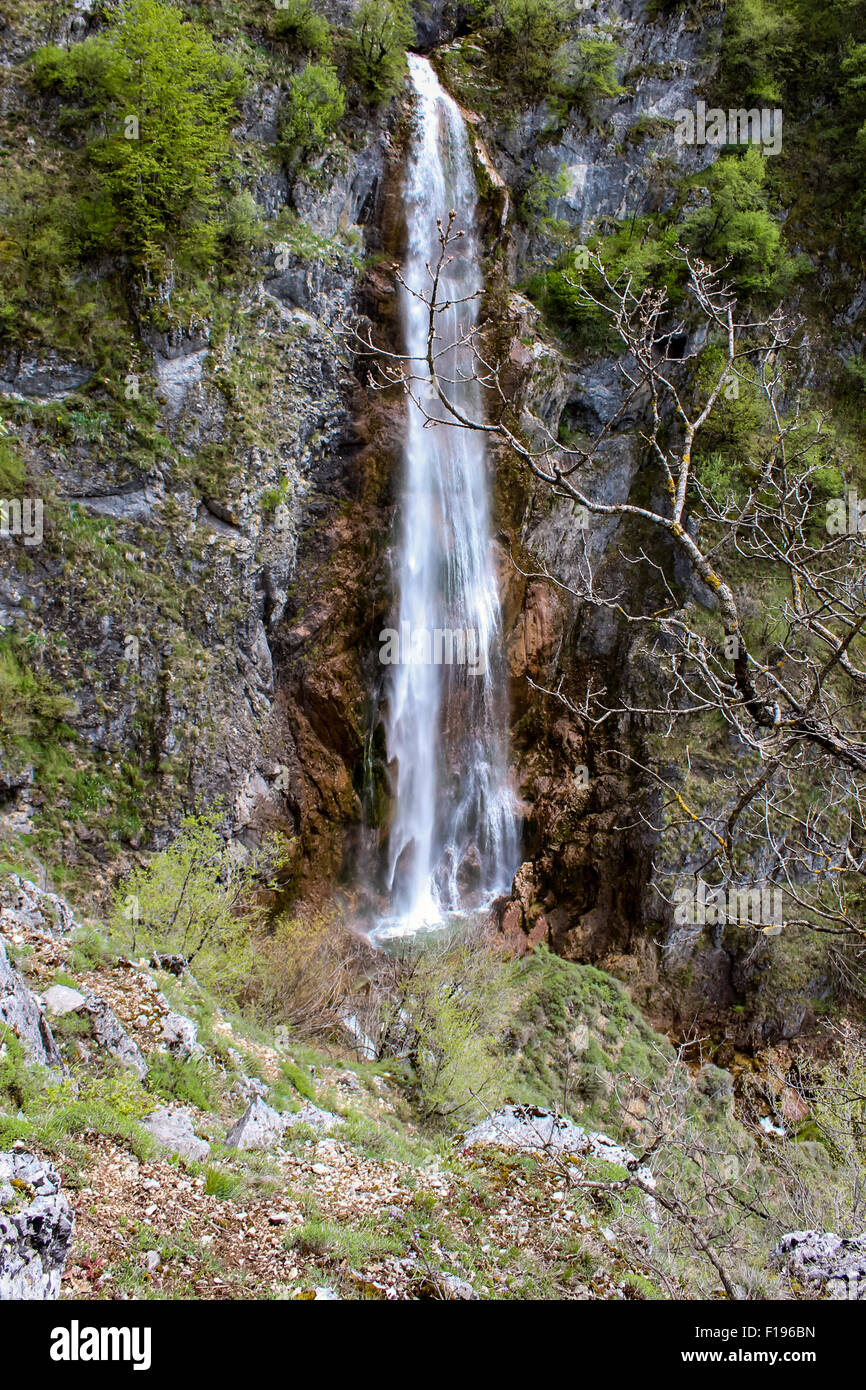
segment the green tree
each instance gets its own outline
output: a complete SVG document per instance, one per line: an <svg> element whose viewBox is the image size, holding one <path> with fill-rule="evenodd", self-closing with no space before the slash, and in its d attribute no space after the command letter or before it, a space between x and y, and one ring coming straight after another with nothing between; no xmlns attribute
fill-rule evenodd
<svg viewBox="0 0 866 1390"><path fill-rule="evenodd" d="M331 30L327 19L316 12L310 0L289 0L287 7L278 11L272 26L272 35L296 51L320 58L329 56L332 46Z"/></svg>
<svg viewBox="0 0 866 1390"><path fill-rule="evenodd" d="M309 64L293 80L291 90L280 122L280 143L287 162L293 163L308 157L324 147L342 118L345 106L345 92L332 65Z"/></svg>
<svg viewBox="0 0 866 1390"><path fill-rule="evenodd" d="M87 158L96 178L99 195L110 203L115 218L111 241L125 243L132 259L147 271L162 268L168 255L198 263L213 255L216 229L215 212L220 199L217 177L230 152L230 125L244 83L239 68L200 27L186 22L179 8L162 0L129 0L113 9L113 27L68 50L47 49L35 57L36 82L75 104L65 110L64 119L87 129Z"/></svg>
<svg viewBox="0 0 866 1390"><path fill-rule="evenodd" d="M520 97L537 101L554 90L565 74L563 44L568 30L569 16L564 0L494 0L482 13L482 31L486 37L492 73Z"/></svg>
<svg viewBox="0 0 866 1390"><path fill-rule="evenodd" d="M682 243L717 267L730 261L729 278L743 294L774 298L783 293L800 268L798 261L787 254L782 244L781 225L770 213L768 205L766 160L756 146L749 145L741 155L726 156L718 160L707 177L711 195L710 203L688 215L682 229Z"/></svg>
<svg viewBox="0 0 866 1390"><path fill-rule="evenodd" d="M352 76L357 80L366 98L373 102L386 102L400 89L406 69L405 50L415 39L415 29L406 0L363 0L355 14L348 40L349 65Z"/></svg>

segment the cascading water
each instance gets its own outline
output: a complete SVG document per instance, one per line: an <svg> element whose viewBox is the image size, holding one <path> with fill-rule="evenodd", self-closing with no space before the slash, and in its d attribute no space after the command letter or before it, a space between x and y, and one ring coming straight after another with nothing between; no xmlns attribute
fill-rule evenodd
<svg viewBox="0 0 866 1390"><path fill-rule="evenodd" d="M385 724L394 795L387 873L390 913L373 935L385 938L443 925L451 913L472 910L509 885L517 863L515 804L508 773L506 676L501 638L501 618L490 530L484 435L443 424L425 427L425 415L409 400L395 578L398 598L398 654L391 668ZM438 299L449 306L437 315L437 348L457 342L475 323L482 279L475 223L477 197L475 175L463 117L425 59L410 54L410 74L417 98L405 193L408 247L403 269L401 308L407 354L423 360L427 349L428 309L410 290L430 294L431 276L440 252L437 218L446 226L451 209L464 236L452 247L454 258L443 273ZM482 404L465 348L442 356L437 371L451 402L476 419L482 419ZM427 405L428 413L447 419L443 405Z"/></svg>

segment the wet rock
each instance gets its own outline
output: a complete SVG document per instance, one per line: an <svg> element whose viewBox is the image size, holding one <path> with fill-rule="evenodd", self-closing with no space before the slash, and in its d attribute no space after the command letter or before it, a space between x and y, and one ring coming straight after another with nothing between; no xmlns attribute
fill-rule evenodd
<svg viewBox="0 0 866 1390"><path fill-rule="evenodd" d="M147 1116L141 1121L144 1128L149 1132L160 1147L168 1152L192 1161L203 1162L210 1154L210 1144L195 1134L189 1113L185 1108L165 1106Z"/></svg>
<svg viewBox="0 0 866 1390"><path fill-rule="evenodd" d="M226 1147L242 1150L256 1149L262 1150L277 1146L282 1139L286 1127L287 1117L276 1112L260 1098L256 1098L228 1133L226 1139Z"/></svg>
<svg viewBox="0 0 866 1390"><path fill-rule="evenodd" d="M832 1300L866 1301L866 1235L852 1238L843 1238L833 1233L817 1231L798 1231L784 1235L773 1251L773 1261L784 1268L793 1280Z"/></svg>
<svg viewBox="0 0 866 1390"><path fill-rule="evenodd" d="M56 1299L59 1295L61 1278L73 1237L73 1218L68 1202L60 1192L61 1183L57 1171L38 1156L16 1152L0 1154L0 1301Z"/></svg>
<svg viewBox="0 0 866 1390"><path fill-rule="evenodd" d="M62 1067L62 1061L50 1028L36 998L28 988L21 974L9 964L2 940L0 940L0 1026L0 1035L7 1027L21 1044L29 1060L47 1067Z"/></svg>

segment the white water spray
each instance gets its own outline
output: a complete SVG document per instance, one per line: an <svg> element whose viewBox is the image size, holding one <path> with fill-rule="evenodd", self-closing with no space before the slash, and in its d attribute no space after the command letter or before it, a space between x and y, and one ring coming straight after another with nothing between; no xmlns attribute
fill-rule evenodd
<svg viewBox="0 0 866 1390"><path fill-rule="evenodd" d="M401 634L473 633L475 664L429 660L430 642L414 646L415 657L391 666L386 719L387 752L396 786L389 840L388 887L392 913L373 935L399 935L446 924L449 914L471 910L509 886L517 863L517 836L513 793L507 767L507 698L499 600L491 541L484 436L445 424L426 427L423 413L409 400L395 577ZM405 193L408 246L402 275L410 289L430 294L430 272L440 253L437 218L446 226L451 209L464 236L452 247L454 258L441 279L439 300L451 302L437 317L437 341L442 347L456 341L474 326L482 277L475 229L476 181L464 120L425 58L409 55L410 73L417 98ZM471 379L468 353L459 350L440 359L439 371L454 404L477 420L483 415L480 391ZM424 359L428 327L428 307L403 288L400 302L408 356Z"/></svg>

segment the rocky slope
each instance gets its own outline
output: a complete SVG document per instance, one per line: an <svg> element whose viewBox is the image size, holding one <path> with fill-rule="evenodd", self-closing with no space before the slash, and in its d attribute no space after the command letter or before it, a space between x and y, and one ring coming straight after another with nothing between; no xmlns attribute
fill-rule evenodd
<svg viewBox="0 0 866 1390"><path fill-rule="evenodd" d="M365 1064L334 1040L326 1050L312 1051L282 1028L270 1032L222 1011L178 960L154 963L116 956L93 924L79 925L64 904L23 880L3 886L2 941L21 966L3 977L5 1030L0 1038L0 1298L409 1299L681 1299L721 1293L715 1271L672 1247L655 1200L670 1193L660 1153L637 1162L645 1120L634 1110L625 1133L619 1101L607 1108L619 1140L547 1109L545 1084L558 1047L587 1058L605 1057L619 1086L644 1064L635 1052L635 1038L665 1057L670 1049L638 1017L613 981L590 969L559 963L560 974L584 1000L580 1018L557 1023L553 1007L518 1040L522 1098L454 1134L432 1128L415 1112L400 1059ZM739 1297L863 1296L861 1246L819 1233L787 1235L775 1255L765 1227L748 1255L734 1254ZM741 1153L744 1134L712 1066L691 1081L704 1136L714 1135L728 1153ZM611 1024L627 1017L631 1026L623 1036ZM609 1192L586 1189L586 1182L612 1184ZM777 1140L762 1140L767 1163ZM629 1191L629 1172L643 1185Z"/></svg>

